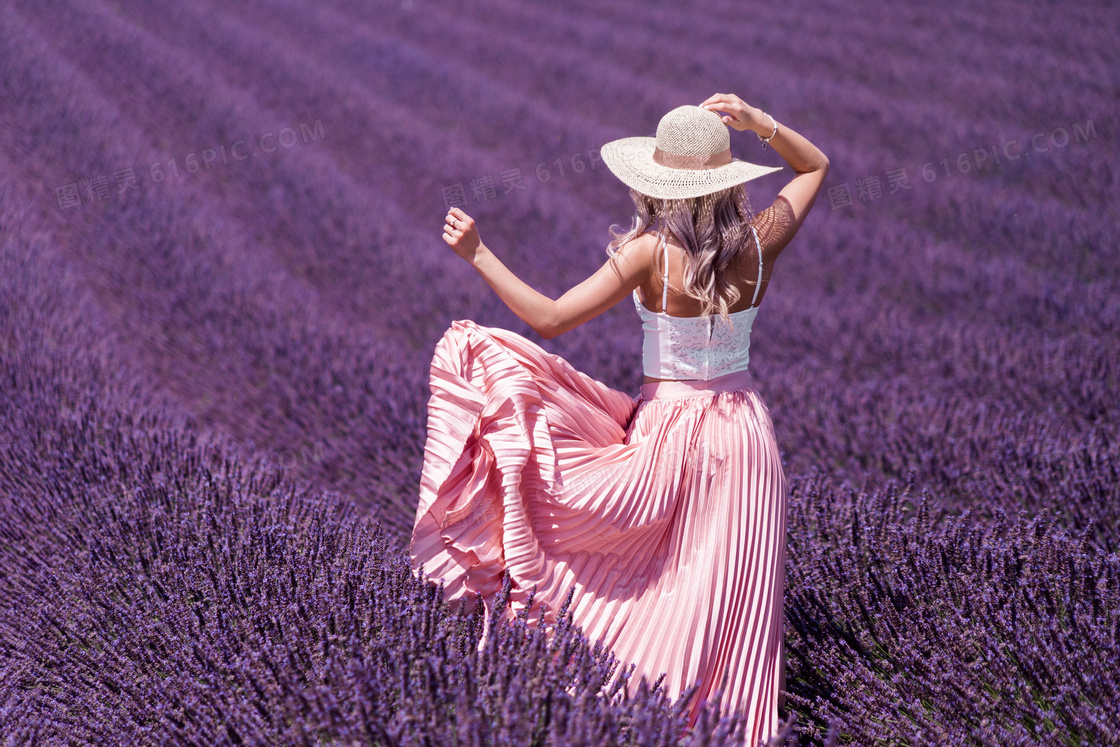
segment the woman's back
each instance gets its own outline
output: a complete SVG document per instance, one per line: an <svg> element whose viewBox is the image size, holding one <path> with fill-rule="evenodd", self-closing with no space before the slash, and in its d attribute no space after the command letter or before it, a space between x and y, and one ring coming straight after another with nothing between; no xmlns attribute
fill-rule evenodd
<svg viewBox="0 0 1120 747"><path fill-rule="evenodd" d="M779 196L771 206L754 216L751 225L757 234L759 244L751 243L751 251L743 252L731 270L729 281L739 292L739 298L727 308L730 314L741 312L761 305L777 256L792 238L796 228L792 209L788 200ZM686 251L671 237L667 238L668 279L669 285L666 303L661 305L664 297L665 255L654 231L645 234L655 245L651 255L652 270L647 281L640 286L640 299L645 309L675 317L699 317L703 311L701 302L683 292L686 261ZM761 281L756 298L756 285L759 281L759 245L762 253Z"/></svg>

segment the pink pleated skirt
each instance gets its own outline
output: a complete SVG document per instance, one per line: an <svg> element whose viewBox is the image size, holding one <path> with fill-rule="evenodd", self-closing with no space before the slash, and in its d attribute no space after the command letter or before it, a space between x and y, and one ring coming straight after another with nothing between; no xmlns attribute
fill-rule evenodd
<svg viewBox="0 0 1120 747"><path fill-rule="evenodd" d="M745 372L705 382L663 382L644 385L636 398L603 385L516 333L458 320L437 345L431 369L428 430L418 509L411 540L412 564L433 582L444 581L445 600L472 608L476 592L489 604L501 590L503 572L509 571L513 584L507 616L522 610L530 590L536 586L530 622L539 618L538 601L546 606L545 624L551 626L570 588L575 587L570 613L591 641L600 640L622 661L618 674L636 665L626 689L633 695L642 676L651 684L665 673L664 689L673 699L698 682L689 710L689 725L694 725L700 706L727 678L720 705L746 717L748 745L767 739L777 730L782 639L787 488L769 413Z"/></svg>

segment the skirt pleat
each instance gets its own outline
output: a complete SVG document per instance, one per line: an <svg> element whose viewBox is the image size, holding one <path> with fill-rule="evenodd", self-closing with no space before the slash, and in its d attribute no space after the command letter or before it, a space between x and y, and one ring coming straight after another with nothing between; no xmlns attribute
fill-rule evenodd
<svg viewBox="0 0 1120 747"><path fill-rule="evenodd" d="M673 698L698 683L687 717L694 725L701 705L725 682L720 706L743 713L752 745L776 732L782 644L787 487L768 411L744 373L709 382L671 382L644 386L638 398L611 389L515 333L458 320L438 343L432 364L428 427L417 514L411 540L412 563L433 581L443 580L445 600L470 605L478 592L487 603L499 592L505 571L512 579L508 617L523 609L532 588L550 626L570 588L575 586L570 615L588 638L609 647L623 664L615 677L636 665L627 689L633 695L642 676L651 684L663 674L665 691Z"/></svg>

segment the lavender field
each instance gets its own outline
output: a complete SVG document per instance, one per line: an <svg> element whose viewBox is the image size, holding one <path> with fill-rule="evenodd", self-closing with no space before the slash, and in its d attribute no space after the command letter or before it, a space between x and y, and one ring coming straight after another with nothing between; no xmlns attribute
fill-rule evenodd
<svg viewBox="0 0 1120 747"><path fill-rule="evenodd" d="M785 615L787 675L782 744L1120 745L1120 60L1120 14L1107 2L702 3L377 1L0 0L0 745L694 745L742 743L735 715L709 710L694 731L682 732L682 702L652 683L635 698L603 688L618 661L569 622L549 645L529 609L497 628L480 654L481 621L442 604L437 589L412 573L407 553L423 452L431 350L452 320L465 318L523 333L610 386L635 393L640 383L640 322L630 303L548 343L538 339L439 238L449 200L476 218L483 238L528 283L557 296L605 261L609 225L630 220L628 190L601 164L597 148L616 137L652 133L664 112L732 91L810 138L832 161L825 191L778 265L752 337L751 366L772 415L791 487ZM753 209L765 209L791 174L789 168L748 185ZM736 157L782 166L750 133L731 133Z"/></svg>

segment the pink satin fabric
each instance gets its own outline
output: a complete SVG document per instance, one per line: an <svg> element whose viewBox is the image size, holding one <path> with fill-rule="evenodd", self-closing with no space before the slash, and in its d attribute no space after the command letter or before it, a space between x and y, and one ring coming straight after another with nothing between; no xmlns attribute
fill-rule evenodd
<svg viewBox="0 0 1120 747"><path fill-rule="evenodd" d="M575 586L571 614L586 636L612 649L623 664L617 673L636 665L626 689L633 695L642 676L651 684L664 672L666 693L673 699L695 682L701 684L690 705L688 725L694 725L699 707L727 677L721 704L745 714L750 745L776 732L782 640L787 487L769 414L745 372L706 382L663 382L644 385L638 398L608 388L516 333L455 321L436 348L431 370L428 432L418 508L411 541L412 562L434 583L443 580L448 603L465 599L468 610L479 592L488 606L501 588L502 571L509 570L513 583L508 617L523 609L529 590L536 585L531 621L538 620L538 602L546 604L545 625L549 630L570 587Z"/></svg>

